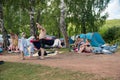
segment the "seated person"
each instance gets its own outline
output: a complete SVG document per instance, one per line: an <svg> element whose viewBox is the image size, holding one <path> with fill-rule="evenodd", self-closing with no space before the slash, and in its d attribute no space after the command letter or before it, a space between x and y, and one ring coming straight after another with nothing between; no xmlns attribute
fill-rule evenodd
<svg viewBox="0 0 120 80"><path fill-rule="evenodd" d="M76 49L78 50L76 51L78 51L80 47L84 42L84 40L79 37L81 36L78 36L75 42L73 47Z"/></svg>
<svg viewBox="0 0 120 80"><path fill-rule="evenodd" d="M91 52L92 50L92 46L91 48L89 40L85 40L87 41L81 45L79 49L78 53L82 53L83 51L87 52Z"/></svg>
<svg viewBox="0 0 120 80"><path fill-rule="evenodd" d="M81 41L80 37L79 35L75 41L74 45L76 48Z"/></svg>

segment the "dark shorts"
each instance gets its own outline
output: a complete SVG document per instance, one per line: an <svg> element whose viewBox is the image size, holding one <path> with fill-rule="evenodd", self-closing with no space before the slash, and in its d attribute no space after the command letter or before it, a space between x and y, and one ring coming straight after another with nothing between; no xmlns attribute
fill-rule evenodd
<svg viewBox="0 0 120 80"><path fill-rule="evenodd" d="M47 40L43 39L40 39L39 42L40 42L40 46L41 48L45 48L45 41Z"/></svg>
<svg viewBox="0 0 120 80"><path fill-rule="evenodd" d="M42 39L38 40L31 40L31 41L33 44L37 49L44 48L45 46L45 39Z"/></svg>

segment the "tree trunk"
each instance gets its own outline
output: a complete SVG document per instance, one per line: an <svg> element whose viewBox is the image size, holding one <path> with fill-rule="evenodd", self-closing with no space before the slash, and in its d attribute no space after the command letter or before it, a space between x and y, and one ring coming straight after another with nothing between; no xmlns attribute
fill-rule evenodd
<svg viewBox="0 0 120 80"><path fill-rule="evenodd" d="M35 14L34 9L35 0L29 0L30 6L30 11L29 9L30 15L30 30L31 36L34 35L36 35L36 30L34 18L34 12Z"/></svg>
<svg viewBox="0 0 120 80"><path fill-rule="evenodd" d="M81 21L82 19L81 24L81 30L82 28L81 33L86 33L86 14L84 13L86 13L84 9L82 9L82 17Z"/></svg>
<svg viewBox="0 0 120 80"><path fill-rule="evenodd" d="M60 29L62 33L64 38L65 46L67 48L69 48L69 40L66 27L65 20L65 5L64 0L61 0L61 5L60 3L61 9L60 22Z"/></svg>
<svg viewBox="0 0 120 80"><path fill-rule="evenodd" d="M7 35L8 37L7 32L4 26L3 15L3 8L1 0L0 1L0 26L2 33L3 37L2 35L3 39L3 48L6 50L8 48L9 42L8 38Z"/></svg>
<svg viewBox="0 0 120 80"><path fill-rule="evenodd" d="M36 22L39 23L40 15L40 10L38 10L37 15Z"/></svg>
<svg viewBox="0 0 120 80"><path fill-rule="evenodd" d="M82 28L81 33L86 33L86 28L85 21L86 20L82 19L81 28Z"/></svg>

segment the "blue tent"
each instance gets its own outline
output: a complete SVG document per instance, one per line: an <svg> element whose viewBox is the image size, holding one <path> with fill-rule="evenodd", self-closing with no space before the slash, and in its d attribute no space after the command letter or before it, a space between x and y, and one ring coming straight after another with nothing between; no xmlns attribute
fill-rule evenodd
<svg viewBox="0 0 120 80"><path fill-rule="evenodd" d="M90 42L91 46L98 47L105 44L105 42L101 36L98 32L94 32L94 33L80 34L80 38L83 38L85 40L86 39L90 40Z"/></svg>
<svg viewBox="0 0 120 80"><path fill-rule="evenodd" d="M69 44L73 44L74 42L70 37L69 40Z"/></svg>

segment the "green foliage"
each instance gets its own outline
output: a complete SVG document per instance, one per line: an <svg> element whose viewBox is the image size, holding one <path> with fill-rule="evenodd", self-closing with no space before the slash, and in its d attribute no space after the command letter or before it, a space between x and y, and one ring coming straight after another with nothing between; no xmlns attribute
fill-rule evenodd
<svg viewBox="0 0 120 80"><path fill-rule="evenodd" d="M27 32L31 30L29 28L25 29L27 28L23 28L28 24L29 24L29 15L27 11L26 13L27 10L25 8L28 8L27 5L28 0L22 1L24 0L19 0L15 1L11 0L7 1L9 0L4 0L3 4L4 6L3 10L4 12L4 18L5 28L7 29L8 33L14 33L19 34L24 31ZM24 7L24 10L23 8Z"/></svg>
<svg viewBox="0 0 120 80"><path fill-rule="evenodd" d="M29 7L30 7L29 0L16 0L18 1L8 0L10 1L5 0L3 3L4 5L4 14L5 28L7 29L8 33L15 33L19 34L24 31L25 32L27 32L27 35L30 36L30 22ZM60 11L58 5L59 7L59 1L55 2L57 1L49 0L35 0L35 5L34 3L35 11L35 22L37 22L37 21L43 26L47 29L47 34L52 35L56 35L57 37L60 33L60 31L58 27L59 27L59 19ZM50 6L49 4L48 6L48 2L51 2Z"/></svg>
<svg viewBox="0 0 120 80"><path fill-rule="evenodd" d="M99 31L101 35L102 35L106 42L113 44L116 43L120 42L120 22L119 24L120 20L119 19L117 20L107 20L105 25L102 26Z"/></svg>
<svg viewBox="0 0 120 80"><path fill-rule="evenodd" d="M115 40L120 39L120 25L119 27L113 26L115 27L108 28L108 30L104 33L103 38L104 38L106 42L110 43Z"/></svg>
<svg viewBox="0 0 120 80"><path fill-rule="evenodd" d="M74 35L79 34L84 31L89 32L97 31L102 24L104 24L105 18L106 20L107 15L102 16L100 15L103 10L104 10L107 5L109 1L109 0L73 0L65 0L66 5L66 9L67 13L65 13L66 17L65 22L66 20L67 31L69 35L70 36ZM4 14L5 28L7 29L8 33L12 33L11 32L19 34L24 31L25 32L27 32L28 37L30 34L30 20L29 9L30 7L29 0L3 0L3 2L4 10L3 8ZM60 16L60 10L59 6L60 4L60 0L35 0L35 3L33 4L35 8L35 13L34 18L35 16L35 22L37 21L43 26L47 29L47 34L52 35L53 35L61 37L61 33L59 28ZM97 12L95 12L96 10L97 8ZM27 24L27 28L26 26Z"/></svg>
<svg viewBox="0 0 120 80"><path fill-rule="evenodd" d="M68 11L67 10L68 18L67 16L69 23L71 23L76 26L75 32L78 33L78 32L81 33L81 32L83 33L90 32L94 32L98 31L101 26L103 25L105 20L106 20L107 16L107 14L106 14L102 16L101 17L101 12L104 11L104 10L107 6L110 0L65 0L67 5Z"/></svg>

